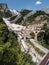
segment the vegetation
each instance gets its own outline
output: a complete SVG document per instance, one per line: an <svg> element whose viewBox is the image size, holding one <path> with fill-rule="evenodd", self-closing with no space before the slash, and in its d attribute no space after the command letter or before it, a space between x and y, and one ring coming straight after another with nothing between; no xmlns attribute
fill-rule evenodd
<svg viewBox="0 0 49 65"><path fill-rule="evenodd" d="M49 27L47 27L47 24L43 24L45 25L40 29L45 30L45 32L40 32L38 35L38 41L40 41L40 44L48 49L49 49Z"/></svg>
<svg viewBox="0 0 49 65"><path fill-rule="evenodd" d="M25 9L24 10L20 12L22 16L24 16L28 14L28 13L32 11Z"/></svg>
<svg viewBox="0 0 49 65"><path fill-rule="evenodd" d="M7 18L12 16L11 12L9 10L6 12L4 12L5 16L6 18L7 16Z"/></svg>
<svg viewBox="0 0 49 65"><path fill-rule="evenodd" d="M16 36L13 32L9 31L8 30L8 29L1 16L0 18L0 65L36 65L33 61L32 63L32 59L31 56L27 53L22 52L20 46L19 42L17 40L17 34Z"/></svg>
<svg viewBox="0 0 49 65"><path fill-rule="evenodd" d="M41 10L37 11L35 11L37 12L27 18L25 21L25 24L29 24L29 25L33 24L37 24L42 22L43 21L44 23L45 19L48 23L49 21L49 15L47 14L43 11L39 11ZM36 20L37 17L41 19Z"/></svg>
<svg viewBox="0 0 49 65"><path fill-rule="evenodd" d="M0 11L0 14L3 18L4 14L4 13Z"/></svg>
<svg viewBox="0 0 49 65"><path fill-rule="evenodd" d="M29 13L30 11L31 13L31 10L27 10L25 9L20 12L22 16L16 21L17 24L21 24L25 26L29 25L36 24L43 22L45 22L45 20L48 24L49 20L49 14L47 14L43 11L39 10L40 11L36 11L36 13L35 13L32 15L31 15L25 19L25 22L23 18L23 17ZM22 21L23 21L23 22L22 23Z"/></svg>
<svg viewBox="0 0 49 65"><path fill-rule="evenodd" d="M16 14L14 17L13 15L10 19L10 21L14 20L17 16Z"/></svg>
<svg viewBox="0 0 49 65"><path fill-rule="evenodd" d="M5 42L6 38L7 38L8 30L6 25L3 21L2 17L0 15L0 44L4 42Z"/></svg>
<svg viewBox="0 0 49 65"><path fill-rule="evenodd" d="M39 41L44 39L44 32L39 32L41 33L38 33L37 39L39 40Z"/></svg>
<svg viewBox="0 0 49 65"><path fill-rule="evenodd" d="M8 29L2 18L3 17L8 17L6 18L10 17L12 18L10 18L10 21L14 20L17 16L18 15L11 17L11 16L12 16L11 12L9 10L6 12L1 12L0 10L0 65L36 65L32 60L31 56L28 54L28 52L25 53L21 51L21 47L19 46L21 46L17 40L18 35L16 34L15 36L14 32L8 30ZM40 21L40 24L43 20L43 23L46 19L47 23L49 23L49 14L47 14L43 11L39 10L41 11L36 11L36 13L34 13L34 14L30 16L24 21L23 17L29 13L30 12L32 11L30 10L28 10L24 9L24 10L19 13L21 13L21 17L14 23L18 24L22 24L26 26L29 25L34 24L38 24ZM46 32L41 32L39 33L37 39L38 37L38 40L42 46L47 47L45 48L49 49L49 28L46 23L45 25L44 23L44 25L41 29L45 31ZM27 41L28 43L33 46L33 47L38 53L38 55L39 53L42 57L45 53L38 48L31 42L28 40ZM33 34L35 33L30 33L30 34L33 39L35 35ZM40 20L36 20L36 17L40 17ZM22 21L23 21L23 22L22 23Z"/></svg>
<svg viewBox="0 0 49 65"><path fill-rule="evenodd" d="M38 14L38 16L47 14L43 11L40 10L38 11L34 14L35 18Z"/></svg>
<svg viewBox="0 0 49 65"><path fill-rule="evenodd" d="M0 11L0 16L4 17L8 17L7 18L12 16L11 12L8 10L6 11L8 12L4 12Z"/></svg>
<svg viewBox="0 0 49 65"><path fill-rule="evenodd" d="M22 24L23 17L22 16L14 23L18 24Z"/></svg>

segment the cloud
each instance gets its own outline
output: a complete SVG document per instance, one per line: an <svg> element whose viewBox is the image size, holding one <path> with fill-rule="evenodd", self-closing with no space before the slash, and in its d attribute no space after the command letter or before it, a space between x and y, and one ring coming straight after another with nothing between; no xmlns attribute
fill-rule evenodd
<svg viewBox="0 0 49 65"><path fill-rule="evenodd" d="M34 4L39 5L43 3L40 1L36 1L36 3Z"/></svg>

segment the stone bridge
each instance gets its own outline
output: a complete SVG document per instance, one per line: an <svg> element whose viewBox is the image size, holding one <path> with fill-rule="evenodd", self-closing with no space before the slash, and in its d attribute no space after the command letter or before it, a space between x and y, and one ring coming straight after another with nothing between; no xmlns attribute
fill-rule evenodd
<svg viewBox="0 0 49 65"><path fill-rule="evenodd" d="M25 39L28 35L29 37L29 34L33 32L35 35L34 39L37 40L37 35L41 32L46 32L43 30L34 30L30 29L26 29L22 31L22 35Z"/></svg>

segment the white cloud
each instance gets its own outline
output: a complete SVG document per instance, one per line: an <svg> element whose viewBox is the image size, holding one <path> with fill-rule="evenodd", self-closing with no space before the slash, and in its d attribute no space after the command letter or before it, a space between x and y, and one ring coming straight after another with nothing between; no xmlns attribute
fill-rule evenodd
<svg viewBox="0 0 49 65"><path fill-rule="evenodd" d="M39 5L43 3L40 1L36 1L36 5Z"/></svg>

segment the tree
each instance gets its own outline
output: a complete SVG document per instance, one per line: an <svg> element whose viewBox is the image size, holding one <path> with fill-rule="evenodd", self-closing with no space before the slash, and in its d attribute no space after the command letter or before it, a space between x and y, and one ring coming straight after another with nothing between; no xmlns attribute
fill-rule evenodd
<svg viewBox="0 0 49 65"><path fill-rule="evenodd" d="M41 28L41 30L47 30L47 23L45 23Z"/></svg>
<svg viewBox="0 0 49 65"><path fill-rule="evenodd" d="M45 31L44 39L45 39L46 44L48 44L49 46L49 29L48 27Z"/></svg>
<svg viewBox="0 0 49 65"><path fill-rule="evenodd" d="M0 65L35 65L34 61L33 63L32 60L31 56L27 53L21 51L21 47L17 39L17 34L13 34L15 33L11 31L8 31L8 29L6 25L3 20L1 20L0 25Z"/></svg>
<svg viewBox="0 0 49 65"><path fill-rule="evenodd" d="M46 33L42 32L39 32L41 33L38 33L37 37L38 41L40 41L44 40L44 34Z"/></svg>

